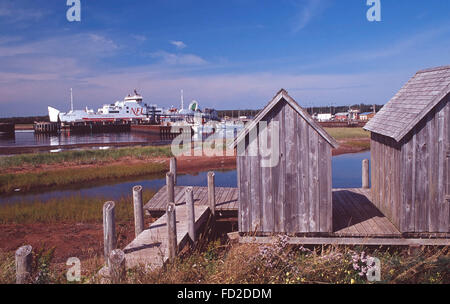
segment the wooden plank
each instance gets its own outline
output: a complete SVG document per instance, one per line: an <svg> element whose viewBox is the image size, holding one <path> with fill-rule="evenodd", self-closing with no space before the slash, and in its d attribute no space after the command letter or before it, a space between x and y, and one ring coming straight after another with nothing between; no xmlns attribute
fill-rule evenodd
<svg viewBox="0 0 450 304"><path fill-rule="evenodd" d="M364 189L353 189L353 191L361 193L361 194L366 196L367 200L363 203L361 205L366 211L375 215L372 219L373 221L376 225L380 235L400 235L400 231L376 208L376 206L371 203L367 194L368 193L364 193Z"/></svg>
<svg viewBox="0 0 450 304"><path fill-rule="evenodd" d="M274 228L274 198L272 190L272 186L274 182L272 179L272 171L270 166L261 168L261 173L262 203L263 207L262 212L262 232L272 232ZM274 128L274 123L272 115L272 111L267 117L267 148L270 148L274 153L274 147L277 143L272 139L272 135Z"/></svg>
<svg viewBox="0 0 450 304"><path fill-rule="evenodd" d="M284 186L284 190L286 194L286 199L284 204L285 226L285 232L290 233L294 233L298 232L297 215L297 197L298 189L296 188L297 182L297 148L296 137L297 139L296 116L298 115L292 107L286 104L285 111L285 127L283 131L285 138L285 146L286 178Z"/></svg>
<svg viewBox="0 0 450 304"><path fill-rule="evenodd" d="M415 199L417 204L416 207L416 221L415 223L416 227L415 232L425 232L427 229L427 207L428 203L427 201L426 192L428 188L427 171L428 170L427 165L429 157L429 153L427 145L428 135L426 130L428 125L423 126L423 121L422 124L416 128L419 130L416 135L417 139L416 153L416 170L415 174L416 178L416 188ZM421 129L419 128L424 127Z"/></svg>
<svg viewBox="0 0 450 304"><path fill-rule="evenodd" d="M318 167L319 173L318 178L319 176L319 232L331 232L330 226L331 216L329 219L329 212L331 209L331 200L329 199L329 195L331 192L332 187L329 183L329 160L331 156L328 152L329 152L329 146L323 139L319 137L318 147L319 149L318 157L319 157Z"/></svg>
<svg viewBox="0 0 450 304"><path fill-rule="evenodd" d="M278 141L280 154L279 161L277 165L273 167L271 171L273 184L272 185L272 189L274 204L274 225L273 232L283 232L284 228L283 214L284 194L284 173L283 166L284 168L285 157L283 154L284 150L283 123L283 107L279 105L276 108L276 112L274 112L274 121L278 121L279 127L279 139Z"/></svg>
<svg viewBox="0 0 450 304"><path fill-rule="evenodd" d="M325 245L329 244L336 245L355 245L378 246L410 246L414 245L425 246L450 246L450 239L417 239L395 238L356 238L334 237L291 237L286 241L290 244L299 245L299 244L308 245ZM278 238L268 237L261 237L243 236L245 237L240 237L239 242L243 244L247 244L251 243L256 244L272 244L276 242Z"/></svg>
<svg viewBox="0 0 450 304"><path fill-rule="evenodd" d="M361 209L359 205L355 203L350 192L347 190L342 192L345 202L344 207L345 205L348 211L357 222L355 225L359 232L365 235L367 235L371 234L372 228L367 222L367 221L370 216L365 211Z"/></svg>
<svg viewBox="0 0 450 304"><path fill-rule="evenodd" d="M349 189L346 194L348 199L352 202L355 207L360 213L363 216L364 220L363 224L366 224L365 227L368 235L379 235L385 232L379 227L375 221L377 215L377 211L375 208L371 208L367 206L366 197L356 189Z"/></svg>
<svg viewBox="0 0 450 304"><path fill-rule="evenodd" d="M347 216L342 210L340 206L341 202L339 200L337 192L339 192L339 190L335 190L332 194L333 200L333 232L337 235L351 235L351 233L349 229L349 222L344 220L348 217Z"/></svg>
<svg viewBox="0 0 450 304"><path fill-rule="evenodd" d="M224 197L226 194L226 188L220 187L216 187L216 210L222 210L227 209L226 202L225 198Z"/></svg>
<svg viewBox="0 0 450 304"><path fill-rule="evenodd" d="M257 232L261 230L261 209L260 188L261 176L260 172L259 145L259 127L257 126L251 130L249 134L254 136L254 138L251 145L255 145L252 147L253 151L252 156L250 156L245 160L249 162L250 172L250 195L251 199L249 203L251 212L251 231Z"/></svg>
<svg viewBox="0 0 450 304"><path fill-rule="evenodd" d="M310 232L319 232L318 220L319 214L318 210L319 206L319 202L318 175L318 136L312 128L308 128L309 138L309 164L310 162L309 171L309 176L310 182L309 187L310 211L308 220L310 227Z"/></svg>
<svg viewBox="0 0 450 304"><path fill-rule="evenodd" d="M298 160L297 169L300 175L299 200L300 200L298 209L299 211L299 232L310 232L309 217L310 202L309 189L310 180L309 177L309 135L307 122L301 118L298 118L298 125L300 126L298 134L299 138L300 148L300 152L298 156Z"/></svg>
<svg viewBox="0 0 450 304"><path fill-rule="evenodd" d="M225 210L229 210L231 209L230 207L232 203L230 203L232 200L233 193L233 189L231 188L226 188L224 192L223 199L223 200L226 204L225 203L224 208Z"/></svg>
<svg viewBox="0 0 450 304"><path fill-rule="evenodd" d="M428 223L427 227L429 232L439 232L439 224L438 220L439 188L438 180L439 170L439 143L435 143L438 138L438 116L434 108L428 115L429 119L428 122L429 126L428 131L428 142L427 144L429 149L428 178L429 182L428 197L428 203L429 203L427 215L428 215Z"/></svg>
<svg viewBox="0 0 450 304"><path fill-rule="evenodd" d="M141 265L145 266L149 269L154 270L163 266L168 259L167 216L165 214L144 231L128 245L124 249L126 265L128 269L136 267ZM187 243L188 237L188 214L186 205L176 206L177 234L177 243L179 250ZM205 222L209 213L208 206L195 206L195 229L198 229L203 222Z"/></svg>
<svg viewBox="0 0 450 304"><path fill-rule="evenodd" d="M333 193L333 198L335 199L333 202L333 208L336 208L337 212L342 216L341 221L343 221L345 225L344 224L345 228L340 230L340 231L335 232L338 233L342 234L344 233L352 235L360 235L360 233L354 224L355 219L352 218L352 214L347 209L344 205L345 205L344 199L342 195L343 190L334 190Z"/></svg>

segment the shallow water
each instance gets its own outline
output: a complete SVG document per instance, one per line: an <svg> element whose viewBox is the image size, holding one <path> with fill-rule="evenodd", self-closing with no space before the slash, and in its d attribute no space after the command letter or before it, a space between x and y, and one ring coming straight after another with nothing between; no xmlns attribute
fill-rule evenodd
<svg viewBox="0 0 450 304"><path fill-rule="evenodd" d="M41 201L46 201L53 198L59 198L75 196L88 197L99 197L114 200L130 194L133 186L137 185L141 185L146 189L159 190L165 183L165 178L164 173L143 178L139 178L117 181L110 181L99 183L90 183L84 186L68 187L63 189L53 190L37 193L18 193L8 196L0 196L0 204L11 203ZM370 159L370 152L342 155L333 157L332 162L333 173L332 174L333 188L356 188L361 187L361 177L362 173L361 166L362 160L367 158ZM207 171L197 173L180 175L177 178L177 184L181 186L207 186ZM237 187L237 174L236 170L230 170L226 171L215 171L215 177L216 185L220 187Z"/></svg>
<svg viewBox="0 0 450 304"><path fill-rule="evenodd" d="M33 130L16 131L14 136L5 136L7 135L0 136L0 147L12 147L35 146L51 146L66 145L81 144L104 143L106 144L111 143L139 142L160 141L160 137L156 135L151 136L143 133L133 132L105 133L81 134L62 133L57 135L43 134L35 134Z"/></svg>

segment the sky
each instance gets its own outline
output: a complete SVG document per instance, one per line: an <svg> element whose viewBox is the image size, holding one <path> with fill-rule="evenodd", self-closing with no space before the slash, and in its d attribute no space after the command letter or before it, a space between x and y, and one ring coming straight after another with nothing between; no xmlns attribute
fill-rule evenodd
<svg viewBox="0 0 450 304"><path fill-rule="evenodd" d="M384 104L420 69L450 64L450 0L381 0L381 22L369 22L366 15L370 7L365 0L230 0L224 1L204 0L81 0L81 22L68 22L66 15L69 8L65 0L0 0L0 117L45 115L49 105L63 111L70 109L70 88L74 88L74 108L83 109L87 106L96 109L103 104L121 100L135 88L142 94L146 103L167 107L180 104L180 89L184 90L185 103L195 99L203 106L219 109L260 109L283 87L302 106L332 106L358 104Z"/></svg>

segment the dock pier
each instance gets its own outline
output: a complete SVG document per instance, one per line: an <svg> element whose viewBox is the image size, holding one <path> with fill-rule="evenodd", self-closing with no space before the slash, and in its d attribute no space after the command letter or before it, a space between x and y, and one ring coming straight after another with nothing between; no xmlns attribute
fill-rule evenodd
<svg viewBox="0 0 450 304"><path fill-rule="evenodd" d="M0 132L1 134L5 134L9 135L14 134L15 130L15 124L13 123L0 123Z"/></svg>

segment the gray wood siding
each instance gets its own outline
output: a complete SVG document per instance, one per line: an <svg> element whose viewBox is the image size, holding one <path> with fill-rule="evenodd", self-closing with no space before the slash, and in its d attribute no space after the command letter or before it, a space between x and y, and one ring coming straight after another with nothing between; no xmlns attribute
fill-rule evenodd
<svg viewBox="0 0 450 304"><path fill-rule="evenodd" d="M271 123L276 120L279 124L279 139L280 155L278 165L271 168L262 168L261 163L261 156L248 156L252 145L248 142L249 136L245 137L246 143L245 155L237 156L239 197L239 231L246 233L287 233L291 234L302 233L332 232L332 212L331 145L305 120L285 101L281 101L262 120L267 121L270 129ZM272 144L271 132L268 132L268 143L270 148Z"/></svg>
<svg viewBox="0 0 450 304"><path fill-rule="evenodd" d="M449 205L446 201L445 186L448 182L449 169L446 165L447 153L449 145L449 98L447 97L426 115L403 140L398 143L389 137L373 133L371 137L372 195L372 201L391 221L402 233L438 232L450 232L449 225Z"/></svg>

